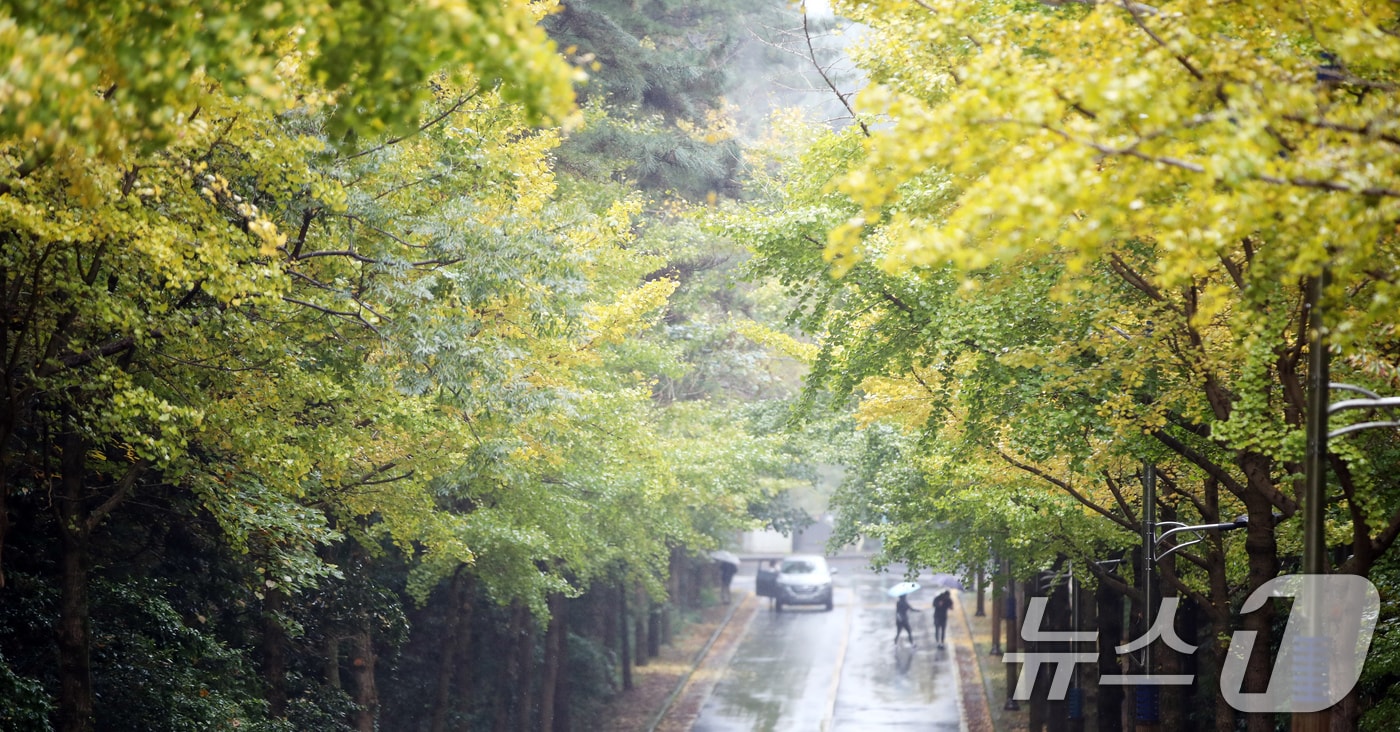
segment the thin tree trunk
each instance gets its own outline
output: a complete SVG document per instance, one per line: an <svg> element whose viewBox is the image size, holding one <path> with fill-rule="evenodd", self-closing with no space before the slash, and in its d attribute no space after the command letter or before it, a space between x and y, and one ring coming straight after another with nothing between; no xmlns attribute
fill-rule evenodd
<svg viewBox="0 0 1400 732"><path fill-rule="evenodd" d="M519 665L518 682L515 689L517 716L516 720L518 732L530 732L534 729L533 722L534 651L535 649L534 626L527 611L522 631L519 635L516 651L519 657Z"/></svg>
<svg viewBox="0 0 1400 732"><path fill-rule="evenodd" d="M1124 597L1105 582L1100 582L1095 593L1099 634L1099 676L1122 673L1114 647L1125 640L1122 619ZM1097 703L1097 732L1123 732L1123 715L1124 687L1099 685Z"/></svg>
<svg viewBox="0 0 1400 732"><path fill-rule="evenodd" d="M462 614L460 630L457 641L456 660L456 678L457 698L451 702L453 706L465 712L470 712L472 706L471 702L476 696L474 685L477 681L474 672L475 665L472 658L473 646L473 621L475 614L475 598L474 581L467 584L463 593L463 600L460 610Z"/></svg>
<svg viewBox="0 0 1400 732"><path fill-rule="evenodd" d="M4 459L0 457L0 589L4 589L6 581L5 566L3 559L3 554L8 534L9 524L7 501L9 492L8 469ZM4 450L2 446L8 442L8 429L4 434L0 434L0 450ZM12 409L15 405L7 402L7 406Z"/></svg>
<svg viewBox="0 0 1400 732"><path fill-rule="evenodd" d="M1031 694L1027 704L1027 723L1029 732L1045 732L1048 713L1047 703L1050 672L1043 668L1032 681ZM1029 641L1022 639L1021 651L1030 654L1035 654L1051 651L1050 644L1040 640ZM1024 597L1028 606L1030 599L1041 594L1036 590L1042 576L1038 573L1022 585ZM1040 628L1025 628L1025 615L1021 614L1023 629L1032 631L1045 630L1054 630L1053 618L1054 613L1048 602L1046 611Z"/></svg>
<svg viewBox="0 0 1400 732"><path fill-rule="evenodd" d="M1073 630L1068 583L1061 583L1052 591L1048 616L1053 628L1057 630ZM1068 722L1068 710L1065 698L1049 699L1047 693L1047 729L1051 732L1067 732ZM1076 650L1071 642L1055 642L1053 651L1070 652ZM1052 674L1042 673L1048 684Z"/></svg>
<svg viewBox="0 0 1400 732"><path fill-rule="evenodd" d="M1004 600L1004 582L993 578L991 582L992 595L991 600L992 609L991 620L991 647L988 655L999 656L1003 654L1002 643L1002 620Z"/></svg>
<svg viewBox="0 0 1400 732"><path fill-rule="evenodd" d="M555 725L555 713L557 685L561 675L561 667L563 651L563 634L567 632L563 622L563 607L565 603L563 596L557 592L549 596L548 604L551 615L545 637L543 667L541 675L540 712L540 720L538 728L541 732L553 732Z"/></svg>
<svg viewBox="0 0 1400 732"><path fill-rule="evenodd" d="M985 609L984 594L986 578L985 568L979 565L975 577L976 606L975 617L984 617L986 614Z"/></svg>
<svg viewBox="0 0 1400 732"><path fill-rule="evenodd" d="M618 642L617 625L619 613L617 594L610 585L604 585L596 591L602 596L596 606L595 613L601 635L601 641L604 647L616 654L618 653Z"/></svg>
<svg viewBox="0 0 1400 732"><path fill-rule="evenodd" d="M1278 563L1272 503L1259 491L1254 490L1244 495L1249 517L1245 546L1248 558L1248 586L1250 594L1278 574ZM1270 651L1272 643L1272 624L1273 612L1271 603L1264 603L1262 607L1243 618L1243 627L1256 633L1253 651L1245 669L1244 691L1252 693L1266 692L1271 672ZM1246 714L1249 732L1272 732L1274 728L1273 714L1265 713Z"/></svg>
<svg viewBox="0 0 1400 732"><path fill-rule="evenodd" d="M58 725L59 732L92 732L95 724L90 659L89 600L89 533L86 526L87 518L82 508L86 446L81 437L66 433L61 439L61 468L59 509L61 542L60 568L61 578L60 613L57 636L59 653L58 666L60 686Z"/></svg>
<svg viewBox="0 0 1400 732"><path fill-rule="evenodd" d="M355 714L354 725L357 732L375 732L379 703L375 678L375 670L376 660L372 636L369 626L369 618L364 618L361 629L351 638L353 646L352 674L356 684L356 696L357 710Z"/></svg>
<svg viewBox="0 0 1400 732"><path fill-rule="evenodd" d="M264 595L262 624L263 628L262 647L263 675L267 690L268 713L274 718L285 717L288 698L286 686L286 674L287 664L285 631L279 619L285 598L284 592L277 588L269 588Z"/></svg>
<svg viewBox="0 0 1400 732"><path fill-rule="evenodd" d="M643 610L646 606L646 597L639 592L638 609L634 623L634 658L637 666L646 666L649 660L647 653L647 630L649 615Z"/></svg>
<svg viewBox="0 0 1400 732"><path fill-rule="evenodd" d="M324 662L323 672L325 686L330 689L338 690L342 688L340 670L340 646L341 638L337 636L329 636L325 639Z"/></svg>
<svg viewBox="0 0 1400 732"><path fill-rule="evenodd" d="M1183 691L1181 686L1170 685L1158 688L1160 703L1160 728L1166 730L1185 729L1182 705ZM1157 565L1158 571L1154 575L1155 584L1153 594L1160 606L1151 610L1159 613L1161 600L1170 597L1178 597L1179 593L1173 583L1162 578L1176 578L1176 555L1164 557ZM1158 641L1153 644L1154 657L1159 662L1159 669L1152 672L1168 675L1180 674L1182 669L1181 654L1163 642ZM1178 517L1175 510L1165 501L1159 508L1158 519L1162 521L1176 521ZM1170 498L1170 488L1163 494Z"/></svg>
<svg viewBox="0 0 1400 732"><path fill-rule="evenodd" d="M661 607L659 603L651 602L649 608L647 630L647 648L649 657L654 658L659 657L661 645Z"/></svg>
<svg viewBox="0 0 1400 732"><path fill-rule="evenodd" d="M1234 732L1236 728L1236 710L1229 704L1224 695L1220 693L1219 682L1224 664L1229 652L1228 641L1231 625L1227 614L1212 618L1213 639L1208 657L1212 665L1213 677L1215 681L1215 732Z"/></svg>
<svg viewBox="0 0 1400 732"><path fill-rule="evenodd" d="M446 629L440 646L441 652L436 680L436 688L430 722L430 732L444 732L448 713L451 702L451 688L461 630L463 569L460 565L453 575L450 583L446 610Z"/></svg>
<svg viewBox="0 0 1400 732"><path fill-rule="evenodd" d="M556 687L554 722L553 730L544 732L572 732L572 716L571 712L572 696L571 679L572 679L569 637L573 631L571 617L574 609L571 601L565 599L560 605L559 609L561 629L560 638L559 678Z"/></svg>
<svg viewBox="0 0 1400 732"><path fill-rule="evenodd" d="M517 651L518 638L524 632L525 608L517 601L511 606L511 619L507 635L501 644L501 648L506 660L506 667L502 673L503 682L498 688L493 713L493 731L498 732L506 732L510 729L512 706L515 700L516 690L519 685L519 655Z"/></svg>
<svg viewBox="0 0 1400 732"><path fill-rule="evenodd" d="M1229 645L1229 635L1232 629L1230 593L1220 532L1212 532L1207 556L1210 606L1206 611L1210 621L1211 635L1209 652L1201 657L1212 665L1211 676L1214 682L1211 686L1215 696L1215 732L1234 732L1236 728L1236 710L1229 704L1221 690L1220 680ZM1208 522L1220 522L1219 503L1219 480L1208 475L1203 482L1203 492L1206 505L1211 513L1203 517Z"/></svg>
<svg viewBox="0 0 1400 732"><path fill-rule="evenodd" d="M1097 673L1091 673L1091 668L1082 668L1079 673L1078 678L1082 695L1079 719L1075 720L1070 729L1083 732L1090 723L1092 711L1098 709L1100 690L1099 679ZM1083 631L1097 631L1100 627L1098 619L1098 610L1094 593L1077 581L1076 605L1080 609L1078 626L1074 630ZM1088 650L1084 644L1078 644L1075 650Z"/></svg>
<svg viewBox="0 0 1400 732"><path fill-rule="evenodd" d="M1329 728L1331 732L1352 732L1358 728L1360 714L1359 691L1354 685L1350 692L1339 702L1331 708L1330 723Z"/></svg>
<svg viewBox="0 0 1400 732"><path fill-rule="evenodd" d="M632 659L629 644L628 614L626 598L626 589L624 584L619 583L617 590L618 606L619 640L623 690L629 690L633 689Z"/></svg>

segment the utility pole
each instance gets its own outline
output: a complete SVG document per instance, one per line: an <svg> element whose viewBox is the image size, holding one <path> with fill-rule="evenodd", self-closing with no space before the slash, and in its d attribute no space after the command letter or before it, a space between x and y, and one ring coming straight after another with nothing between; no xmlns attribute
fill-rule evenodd
<svg viewBox="0 0 1400 732"><path fill-rule="evenodd" d="M1306 412L1306 449L1304 458L1303 513L1303 554L1301 570L1304 575L1324 575L1329 569L1325 554L1325 479L1329 416L1329 358L1322 304L1329 276L1326 266L1311 283L1308 295L1309 321L1309 367ZM1319 667L1310 651L1324 642L1325 630L1321 627L1321 611L1315 606L1318 599L1309 594L1314 606L1309 611L1300 656L1294 672L1297 678L1294 689L1295 695L1323 692L1321 679L1316 676L1326 668ZM1330 726L1330 712L1324 711L1292 714L1292 729L1296 732L1326 732Z"/></svg>
<svg viewBox="0 0 1400 732"><path fill-rule="evenodd" d="M1012 576L1011 562L1008 558L1004 564L1006 580L1006 592L1003 612L1007 622L1007 627L1005 648L1008 654L1016 654L1019 650L1020 631L1019 627L1016 594L1016 583ZM1019 663L1006 662L1006 699L1003 710L1019 711L1019 704L1013 696L1017 683Z"/></svg>
<svg viewBox="0 0 1400 732"><path fill-rule="evenodd" d="M1149 459L1144 465L1143 480L1142 541L1142 556L1143 624L1144 632L1153 627L1155 597L1153 592L1154 572L1154 560L1156 548L1156 475L1155 466ZM1159 690L1155 684L1145 683L1137 686L1135 690L1135 707L1136 729L1140 732L1156 732L1159 722ZM1143 674L1150 676L1153 672L1151 642L1142 649Z"/></svg>

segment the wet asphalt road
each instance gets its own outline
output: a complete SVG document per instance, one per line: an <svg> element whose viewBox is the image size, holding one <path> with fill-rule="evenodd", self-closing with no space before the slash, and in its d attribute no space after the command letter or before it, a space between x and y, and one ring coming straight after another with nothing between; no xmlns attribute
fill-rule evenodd
<svg viewBox="0 0 1400 732"><path fill-rule="evenodd" d="M960 727L953 648L936 649L933 639L931 603L935 593L925 588L910 598L918 612L910 615L917 647L894 643L894 602L883 590L904 579L899 569L879 576L866 569L863 559L833 559L832 566L840 569L834 580L834 610L828 613L821 607L785 608L782 613L768 611L766 598L701 712L692 732L864 732L929 730L954 732ZM754 567L748 561L734 580L734 588L752 591ZM950 625L957 620L957 606L950 615Z"/></svg>

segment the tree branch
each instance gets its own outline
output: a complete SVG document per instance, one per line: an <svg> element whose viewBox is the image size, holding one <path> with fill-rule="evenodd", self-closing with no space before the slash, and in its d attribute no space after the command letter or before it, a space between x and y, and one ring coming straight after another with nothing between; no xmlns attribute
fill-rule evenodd
<svg viewBox="0 0 1400 732"><path fill-rule="evenodd" d="M858 117L849 103L848 96L839 91L824 69L817 60L810 32L807 12L804 4L802 8L802 28L811 61L823 80L835 95L843 106L860 127L865 137L870 137L870 132L864 121Z"/></svg>
<svg viewBox="0 0 1400 732"><path fill-rule="evenodd" d="M422 125L415 131L409 134L390 139L381 144L366 150L346 156L341 160L352 160L384 149L423 132L449 117L469 101L479 95L481 89L477 88L462 97L445 111Z"/></svg>
<svg viewBox="0 0 1400 732"><path fill-rule="evenodd" d="M1058 487L1083 505L1105 517L1122 527L1130 531L1139 531L1136 523L1115 514L1087 498L1068 483L1049 474L1032 465L1021 463L999 448L993 448L1002 459L1014 467L1038 477Z"/></svg>
<svg viewBox="0 0 1400 732"><path fill-rule="evenodd" d="M138 477L142 474L149 465L149 461L142 459L132 464L117 484L115 492L88 515L84 524L84 530L90 533L114 510L126 499L132 490Z"/></svg>
<svg viewBox="0 0 1400 732"><path fill-rule="evenodd" d="M1232 493L1238 497L1243 498L1245 491L1245 487L1219 465L1169 434L1161 430L1154 430L1150 434L1160 442L1198 467L1225 486Z"/></svg>

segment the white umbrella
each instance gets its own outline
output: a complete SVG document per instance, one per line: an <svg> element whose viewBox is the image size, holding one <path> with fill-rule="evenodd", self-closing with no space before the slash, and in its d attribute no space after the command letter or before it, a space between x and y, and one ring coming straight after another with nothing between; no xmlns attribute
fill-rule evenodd
<svg viewBox="0 0 1400 732"><path fill-rule="evenodd" d="M898 597L909 594L921 589L921 585L916 582L905 581L897 584L887 590L887 594L892 597Z"/></svg>
<svg viewBox="0 0 1400 732"><path fill-rule="evenodd" d="M733 565L737 567L741 564L740 558L736 555L728 551L722 550L710 551L710 556L714 559L720 562Z"/></svg>

